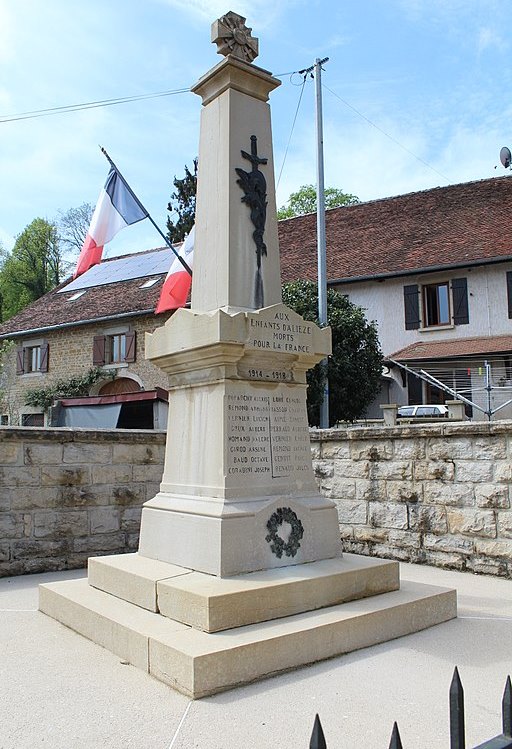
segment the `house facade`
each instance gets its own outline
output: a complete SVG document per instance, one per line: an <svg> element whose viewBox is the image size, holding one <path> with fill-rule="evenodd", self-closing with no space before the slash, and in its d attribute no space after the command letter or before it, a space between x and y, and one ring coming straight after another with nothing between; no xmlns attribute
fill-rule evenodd
<svg viewBox="0 0 512 749"><path fill-rule="evenodd" d="M487 418L489 410L512 418L512 406L501 407L512 397L512 241L505 225L512 206L512 178L500 177L425 191L331 210L326 213L327 258L328 283L365 309L367 319L377 321L381 346L387 361L380 401L403 404L438 403L454 396L436 385L436 380L475 404L466 411L475 418ZM283 270L288 281L298 277L316 278L315 215L279 222ZM416 376L426 371L426 379Z"/></svg>
<svg viewBox="0 0 512 749"><path fill-rule="evenodd" d="M3 424L19 424L29 426L112 426L166 428L167 375L145 358L145 334L152 332L169 318L170 313L155 315L154 311L170 261L168 249L158 250L106 260L75 280L66 282L40 299L0 326L0 340L11 340L10 363L5 367L4 388L5 396L1 416ZM67 398L54 410L26 404L28 391L46 389L59 382L82 378L91 373L97 373L79 399Z"/></svg>

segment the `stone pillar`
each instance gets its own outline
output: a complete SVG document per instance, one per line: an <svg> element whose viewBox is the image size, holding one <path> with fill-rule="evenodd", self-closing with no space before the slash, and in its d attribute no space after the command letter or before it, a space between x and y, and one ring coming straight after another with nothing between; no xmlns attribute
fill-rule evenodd
<svg viewBox="0 0 512 749"><path fill-rule="evenodd" d="M448 409L448 415L450 419L457 420L465 420L465 406L463 402L457 399L453 400L447 400L445 403Z"/></svg>
<svg viewBox="0 0 512 749"><path fill-rule="evenodd" d="M229 55L202 78L191 90L202 97L203 107L201 114L193 278L191 308L206 312L225 307L252 309L281 302L281 289L270 115L268 96L281 83L264 70ZM254 298L257 252L253 236L255 228L251 221L251 209L242 202L244 192L237 179L237 169L250 175L253 165L241 152L251 155L251 150L256 150L256 158L264 161L255 172L262 176L266 183L267 200L264 239L266 254L261 259L263 299L259 304Z"/></svg>
<svg viewBox="0 0 512 749"><path fill-rule="evenodd" d="M397 412L398 408L397 404L381 404L380 407L383 413L384 425L387 426L396 426L397 420Z"/></svg>

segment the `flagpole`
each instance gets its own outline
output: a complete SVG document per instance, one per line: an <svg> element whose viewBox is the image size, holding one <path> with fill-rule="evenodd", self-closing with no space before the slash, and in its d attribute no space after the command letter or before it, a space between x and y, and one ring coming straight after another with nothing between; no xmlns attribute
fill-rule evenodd
<svg viewBox="0 0 512 749"><path fill-rule="evenodd" d="M111 158L107 151L101 146L100 147L101 151L115 170L123 182L125 186L135 201L144 212L148 218L165 242L188 273L192 276L192 271L190 267L180 255L168 238L163 233L159 227L155 222L147 210L135 194L118 168Z"/></svg>

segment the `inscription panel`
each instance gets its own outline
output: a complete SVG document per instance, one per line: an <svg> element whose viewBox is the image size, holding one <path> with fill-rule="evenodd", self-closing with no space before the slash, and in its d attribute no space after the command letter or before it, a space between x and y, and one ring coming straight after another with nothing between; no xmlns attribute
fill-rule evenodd
<svg viewBox="0 0 512 749"><path fill-rule="evenodd" d="M305 406L305 394L302 388L279 385L270 390L260 387L236 389L226 395L227 442L226 459L227 476L235 479L239 477L252 481L265 483L287 479L304 481L311 470L309 435Z"/></svg>
<svg viewBox="0 0 512 749"><path fill-rule="evenodd" d="M281 305L268 308L259 313L248 313L248 334L247 347L267 353L298 354L313 354L313 324L303 320L299 315Z"/></svg>

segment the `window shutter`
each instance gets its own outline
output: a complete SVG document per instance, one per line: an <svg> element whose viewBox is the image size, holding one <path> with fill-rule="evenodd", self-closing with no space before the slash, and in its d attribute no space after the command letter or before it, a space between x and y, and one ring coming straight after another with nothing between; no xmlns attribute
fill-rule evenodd
<svg viewBox="0 0 512 749"><path fill-rule="evenodd" d="M125 334L126 344L126 351L124 361L128 363L135 362L136 358L136 331L130 331Z"/></svg>
<svg viewBox="0 0 512 749"><path fill-rule="evenodd" d="M24 366L25 358L25 349L22 347L18 347L16 354L16 374L19 375L23 374L25 370Z"/></svg>
<svg viewBox="0 0 512 749"><path fill-rule="evenodd" d="M39 371L43 373L48 372L49 345L48 342L43 342L40 347L41 352L40 355L40 364Z"/></svg>
<svg viewBox="0 0 512 749"><path fill-rule="evenodd" d="M508 318L512 320L512 270L506 273L507 290L508 308Z"/></svg>
<svg viewBox="0 0 512 749"><path fill-rule="evenodd" d="M420 326L419 301L418 284L404 286L404 298L405 320L405 326L406 330L418 329Z"/></svg>
<svg viewBox="0 0 512 749"><path fill-rule="evenodd" d="M106 338L103 334L99 336L94 336L93 341L93 365L97 366L101 366L105 364L105 356Z"/></svg>
<svg viewBox="0 0 512 749"><path fill-rule="evenodd" d="M452 279L453 314L453 321L455 325L469 324L468 294L467 293L467 279L465 278Z"/></svg>

